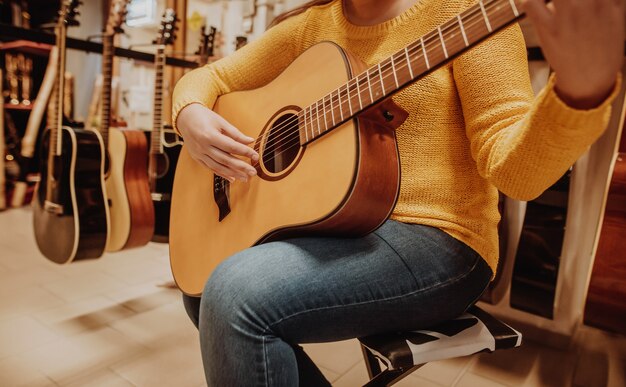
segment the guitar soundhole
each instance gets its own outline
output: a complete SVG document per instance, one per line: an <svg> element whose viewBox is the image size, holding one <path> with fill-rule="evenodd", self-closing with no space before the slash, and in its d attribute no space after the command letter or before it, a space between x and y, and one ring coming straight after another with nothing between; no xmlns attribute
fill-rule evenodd
<svg viewBox="0 0 626 387"><path fill-rule="evenodd" d="M298 127L298 118L296 114L291 113L284 115L274 122L267 135L262 153L262 158L265 168L272 173L280 173L289 167L297 157L300 149L300 141Z"/></svg>

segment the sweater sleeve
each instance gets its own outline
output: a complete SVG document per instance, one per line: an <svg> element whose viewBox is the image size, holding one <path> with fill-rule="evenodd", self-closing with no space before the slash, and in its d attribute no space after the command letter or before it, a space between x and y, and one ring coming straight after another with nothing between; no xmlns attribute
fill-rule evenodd
<svg viewBox="0 0 626 387"><path fill-rule="evenodd" d="M618 76L614 91L599 107L588 110L575 110L560 100L554 90L555 74L535 99L528 74L527 54L522 33L517 23L498 33L461 56L454 62L454 76L459 94L472 156L476 162L480 175L510 197L522 200L530 200L538 196L560 178L565 172L603 132L608 124L612 102L620 88L622 76Z"/></svg>
<svg viewBox="0 0 626 387"><path fill-rule="evenodd" d="M219 96L235 91L247 90L260 87L268 83L280 74L299 54L299 44L302 31L308 12L290 18L269 29L258 39L250 43L234 53L215 62L193 70L184 75L177 83L174 89L172 100L172 121L175 130L180 134L176 125L177 116L183 108L192 103L199 103L211 109Z"/></svg>

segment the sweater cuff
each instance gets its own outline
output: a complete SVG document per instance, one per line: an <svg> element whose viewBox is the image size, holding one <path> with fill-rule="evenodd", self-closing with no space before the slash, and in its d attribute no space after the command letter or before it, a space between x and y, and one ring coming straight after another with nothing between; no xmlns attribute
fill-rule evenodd
<svg viewBox="0 0 626 387"><path fill-rule="evenodd" d="M552 121L565 130L571 131L576 129L583 130L589 130L590 127L596 127L602 131L605 129L606 123L610 115L611 105L621 89L622 77L621 73L617 74L616 81L613 89L607 98L597 107L590 109L580 109L574 108L566 104L557 94L555 90L556 77L553 72L549 78L546 86L537 98L542 99L541 105L552 117ZM602 122L605 125L598 125Z"/></svg>

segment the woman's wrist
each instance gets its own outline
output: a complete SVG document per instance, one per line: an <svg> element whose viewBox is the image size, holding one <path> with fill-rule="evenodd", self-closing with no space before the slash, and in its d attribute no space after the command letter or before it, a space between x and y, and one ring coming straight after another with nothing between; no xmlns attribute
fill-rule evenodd
<svg viewBox="0 0 626 387"><path fill-rule="evenodd" d="M589 110L599 107L613 92L617 83L618 76L612 79L612 82L605 82L605 85L586 91L579 87L568 87L559 82L559 78L557 73L554 88L556 94L565 104L574 109L583 110Z"/></svg>

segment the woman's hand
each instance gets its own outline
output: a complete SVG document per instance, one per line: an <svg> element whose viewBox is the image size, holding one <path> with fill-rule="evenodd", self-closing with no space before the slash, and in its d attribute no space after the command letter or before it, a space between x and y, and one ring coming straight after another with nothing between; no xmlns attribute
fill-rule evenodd
<svg viewBox="0 0 626 387"><path fill-rule="evenodd" d="M544 0L522 0L523 7L536 29L544 55L556 73L555 90L562 100L574 108L587 109L600 105L611 92L615 84L617 73L621 72L624 53L624 0L553 0L547 5Z"/></svg>
<svg viewBox="0 0 626 387"><path fill-rule="evenodd" d="M248 177L256 175L256 171L253 167L236 156L243 156L257 162L259 156L248 144L252 143L254 139L246 136L216 113L197 102L187 106L181 110L177 118L177 127L183 136L185 145L191 157L198 162L210 169L216 174L225 178L232 182L236 179L247 181Z"/></svg>

